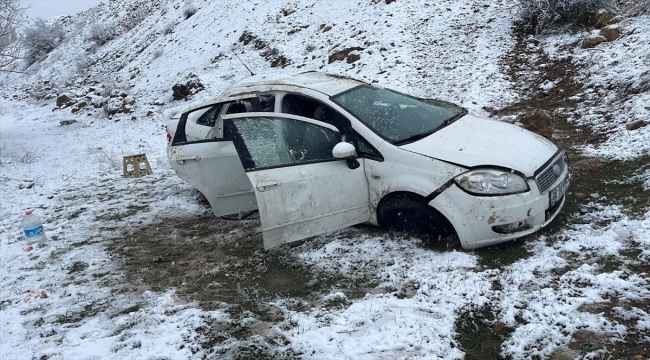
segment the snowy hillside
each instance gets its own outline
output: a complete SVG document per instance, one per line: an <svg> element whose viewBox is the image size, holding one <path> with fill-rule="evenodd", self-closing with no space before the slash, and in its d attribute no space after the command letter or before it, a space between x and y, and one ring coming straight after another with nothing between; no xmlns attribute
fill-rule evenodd
<svg viewBox="0 0 650 360"><path fill-rule="evenodd" d="M650 125L648 61L650 22L648 15L627 18L616 25L621 37L589 49L580 46L582 39L599 34L597 29L567 30L535 38L519 37L512 31L517 9L515 2L462 0L259 1L109 0L81 14L49 20L62 26L66 38L43 60L31 65L25 74L0 74L0 359L237 359L260 358L368 359L557 358L649 356L650 238ZM258 216L239 221L214 218L196 190L176 177L168 165L164 125L171 116L192 105L217 97L226 87L250 75L234 53L255 73L294 73L312 70L343 74L419 96L442 98L483 114L528 127L522 116L537 108L555 118L550 139L571 152L574 178L568 203L559 221L537 237L471 253L449 243L428 245L418 239L361 226L323 235L297 246L263 251ZM25 210L33 207L43 219L49 241L42 247L28 248L19 226ZM154 174L136 180L122 177L122 157L146 153ZM171 86L190 82L194 87L186 100L173 100Z"/></svg>

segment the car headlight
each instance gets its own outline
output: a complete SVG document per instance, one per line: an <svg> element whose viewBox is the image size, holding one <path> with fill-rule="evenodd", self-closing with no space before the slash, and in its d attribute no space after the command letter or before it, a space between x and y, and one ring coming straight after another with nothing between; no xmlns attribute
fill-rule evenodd
<svg viewBox="0 0 650 360"><path fill-rule="evenodd" d="M480 195L502 195L520 193L525 192L530 190L525 178L513 172L493 169L478 169L471 170L456 177L454 180L460 187L471 194Z"/></svg>

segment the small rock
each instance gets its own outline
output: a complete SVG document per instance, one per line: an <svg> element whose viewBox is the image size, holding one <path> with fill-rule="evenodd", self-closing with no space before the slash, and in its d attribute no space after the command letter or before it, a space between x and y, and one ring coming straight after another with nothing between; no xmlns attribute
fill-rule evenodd
<svg viewBox="0 0 650 360"><path fill-rule="evenodd" d="M630 131L636 130L643 127L647 126L649 124L645 121L643 120L639 120L627 124L626 127L627 130Z"/></svg>
<svg viewBox="0 0 650 360"><path fill-rule="evenodd" d="M363 48L359 47L351 47L336 52L330 55L328 61L328 63L332 63L336 61L340 61L346 59L347 59L348 55L354 51L359 51L364 50Z"/></svg>
<svg viewBox="0 0 650 360"><path fill-rule="evenodd" d="M155 113L154 112L153 110L149 110L146 115L147 116L151 116Z"/></svg>
<svg viewBox="0 0 650 360"><path fill-rule="evenodd" d="M296 12L296 10L294 9L282 9L281 11L284 16L288 16Z"/></svg>
<svg viewBox="0 0 650 360"><path fill-rule="evenodd" d="M66 94L62 94L57 97L56 106L58 107L62 107L62 106L70 101L70 97Z"/></svg>
<svg viewBox="0 0 650 360"><path fill-rule="evenodd" d="M60 126L65 126L73 124L77 122L76 120L62 120L64 121L60 121Z"/></svg>
<svg viewBox="0 0 650 360"><path fill-rule="evenodd" d="M32 189L34 186L34 182L26 181L24 181L19 184L19 189Z"/></svg>
<svg viewBox="0 0 650 360"><path fill-rule="evenodd" d="M353 63L359 60L360 60L360 54L356 53L350 53L346 58L346 62L349 64Z"/></svg>
<svg viewBox="0 0 650 360"><path fill-rule="evenodd" d="M322 30L323 33L330 31L332 28L332 26L325 26Z"/></svg>
<svg viewBox="0 0 650 360"><path fill-rule="evenodd" d="M591 48L592 48L603 42L607 42L607 38L606 38L602 36L598 36L594 37L588 38L583 39L581 47L584 49Z"/></svg>
<svg viewBox="0 0 650 360"><path fill-rule="evenodd" d="M385 0L385 2L387 5L397 0Z"/></svg>
<svg viewBox="0 0 650 360"><path fill-rule="evenodd" d="M620 36L620 29L617 27L605 27L600 29L600 35L607 39L607 41L613 41L619 38Z"/></svg>
<svg viewBox="0 0 650 360"><path fill-rule="evenodd" d="M173 99L176 100L180 100L186 98L189 94L189 92L186 85L182 84L176 84L172 87L173 95Z"/></svg>

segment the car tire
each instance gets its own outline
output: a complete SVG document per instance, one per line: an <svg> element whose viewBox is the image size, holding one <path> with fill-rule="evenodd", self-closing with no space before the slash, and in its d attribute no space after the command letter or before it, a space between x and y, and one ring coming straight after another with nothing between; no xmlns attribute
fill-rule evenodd
<svg viewBox="0 0 650 360"><path fill-rule="evenodd" d="M413 196L405 194L400 194L382 202L378 210L378 221L381 226L390 230L402 232L409 232L418 235L435 235L448 236L455 233L449 222L436 210Z"/></svg>

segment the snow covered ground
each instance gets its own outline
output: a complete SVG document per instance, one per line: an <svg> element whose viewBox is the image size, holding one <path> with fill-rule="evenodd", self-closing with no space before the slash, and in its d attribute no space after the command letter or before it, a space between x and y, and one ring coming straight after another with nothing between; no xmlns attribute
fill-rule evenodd
<svg viewBox="0 0 650 360"><path fill-rule="evenodd" d="M197 13L185 20L185 1L130 1L130 5L149 6L150 15L134 28L91 52L85 33L94 23L118 21L128 14L126 2L110 1L79 15L63 19L70 36L26 78L10 75L0 78L0 359L146 359L233 358L394 359L398 358L463 359L465 352L459 339L458 320L470 313L478 319L485 309L495 314L489 325L503 328L501 354L517 359L546 357L564 350L574 357L594 357L628 338L649 343L650 315L645 304L650 294L647 271L650 260L650 212L633 219L616 202L585 203L562 230L516 246L526 250L516 260L496 266L486 263L486 252L426 246L417 239L356 227L320 237L278 253L262 254L256 218L240 222L211 219L200 229L225 228L222 234L166 232L171 222L208 216L193 189L172 174L165 155L165 120L189 105L210 99L247 73L231 52L235 51L256 71L291 72L318 70L342 73L423 96L433 96L453 101L481 113L484 107L499 108L516 102L522 94L508 77L503 58L516 44L510 29L514 9L510 2L443 1L435 4L425 1L400 2L366 1L354 6L331 7L325 2L193 2ZM303 296L276 295L259 297L258 306L266 311L237 309L246 290L240 287L231 302L209 303L187 293L187 284L156 288L146 281L134 283L114 245L142 241L132 234L139 228L160 229L161 242L171 237L190 245L212 240L230 248L246 241L258 241L246 256L280 260L288 266L308 273L307 290ZM647 119L647 91L626 98L625 106L607 109L608 94L603 96L602 108L581 108L575 121L601 131L604 114L609 111L612 118L605 129L617 131L605 143L581 148L586 154L618 159L633 159L648 153L648 127L630 133L624 127L631 119ZM585 97L624 74L626 79L641 78L640 65L649 48L642 41L648 18L638 18L625 25L629 35L616 42L603 44L609 51L575 49L575 59L585 66ZM53 110L54 100L35 100L24 91L46 91L44 81L60 92L108 98L108 94L90 88L123 90L136 100L131 113L108 116L91 105L74 114L68 109ZM34 207L44 221L48 240L46 246L28 250L19 225L25 210ZM122 156L146 153L154 174L138 179L122 178ZM207 87L186 101L171 101L171 85L197 78ZM226 272L243 277L241 263L201 264L200 272ZM549 37L544 46L549 54L561 56L559 46L576 41L578 35ZM286 68L271 68L263 53L271 47L291 62ZM329 61L330 53L357 47L358 62ZM571 344L579 333L591 334L593 344L576 350ZM605 57L627 57L625 41L633 42L634 60L611 62ZM261 48L238 41L245 30L266 45ZM142 273L156 265L156 257L142 259ZM224 285L214 284L213 292L228 292Z"/></svg>
<svg viewBox="0 0 650 360"><path fill-rule="evenodd" d="M574 97L583 104L571 120L578 125L585 125L597 132L608 134L606 141L600 144L591 144L583 146L580 150L585 154L610 159L627 160L650 155L650 127L646 126L632 131L627 129L625 125L638 121L650 122L650 73L648 63L650 56L650 49L647 45L647 34L650 29L650 16L646 15L625 20L616 25L621 31L621 36L617 40L601 44L595 48L584 49L580 46L582 38L598 35L598 29L591 32L580 32L570 35L565 34L552 36L545 39L545 52L555 59L568 58L581 69L576 78L583 84L583 91Z"/></svg>

